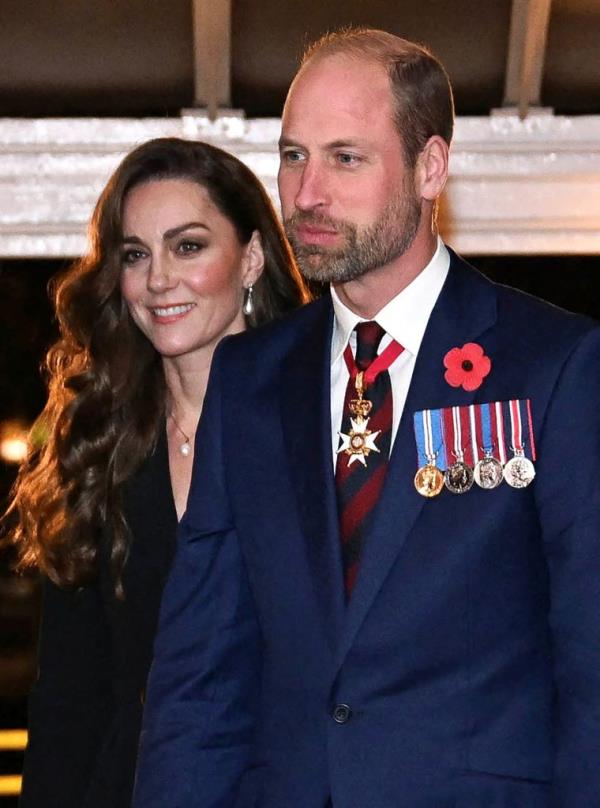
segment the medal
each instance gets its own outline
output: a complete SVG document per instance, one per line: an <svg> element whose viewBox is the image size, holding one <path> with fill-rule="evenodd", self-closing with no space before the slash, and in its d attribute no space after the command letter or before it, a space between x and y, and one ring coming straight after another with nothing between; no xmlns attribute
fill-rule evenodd
<svg viewBox="0 0 600 808"><path fill-rule="evenodd" d="M460 407L456 406L451 408L451 423L449 420L445 423L452 424L451 433L453 440L454 449L452 453L455 458L454 462L448 466L445 472L445 485L448 490L455 494L463 494L470 490L473 484L474 477L472 468L464 461L464 452L462 442L462 429ZM448 434L446 437L446 449L448 450L451 442Z"/></svg>
<svg viewBox="0 0 600 808"><path fill-rule="evenodd" d="M345 346L344 357L350 376L354 382L357 398L350 401L349 406L350 411L354 417L351 417L351 428L348 433L338 432L341 442L337 454L345 453L348 457L348 467L357 461L366 468L367 458L372 451L380 452L375 442L381 430L374 431L368 430L369 415L372 408L372 402L364 398L364 393L382 371L387 370L403 350L402 346L394 340L376 358L365 371L358 371L350 345Z"/></svg>
<svg viewBox="0 0 600 808"><path fill-rule="evenodd" d="M453 493L458 494L466 493L472 487L474 479L474 472L462 459L457 458L456 462L451 465L445 472L444 477L444 482L447 489Z"/></svg>
<svg viewBox="0 0 600 808"><path fill-rule="evenodd" d="M476 465L474 471L474 480L477 485L485 490L491 490L497 487L502 483L503 477L503 468L500 462L489 451Z"/></svg>
<svg viewBox="0 0 600 808"><path fill-rule="evenodd" d="M338 454L344 452L349 456L348 465L358 460L362 465L366 467L366 459L372 451L380 452L374 441L381 431L372 432L368 430L369 414L372 408L372 402L363 399L364 385L364 372L360 371L355 378L355 387L358 398L350 401L349 408L355 418L351 418L351 429L348 434L339 433L342 442L338 450Z"/></svg>
<svg viewBox="0 0 600 808"><path fill-rule="evenodd" d="M515 456L509 460L504 468L503 475L506 482L514 488L520 489L528 486L533 480L535 476L535 469L533 463L524 455L515 454Z"/></svg>
<svg viewBox="0 0 600 808"><path fill-rule="evenodd" d="M426 498L430 498L438 495L443 490L444 484L444 473L432 463L428 463L417 470L414 479L414 484L418 493Z"/></svg>
<svg viewBox="0 0 600 808"><path fill-rule="evenodd" d="M493 448L496 442L492 428L491 405L487 403L479 406L475 417L476 427L480 424L481 428L482 450L484 454L483 458L479 459L474 468L474 482L484 490L492 490L500 485L503 480L503 467L500 461L493 456Z"/></svg>
<svg viewBox="0 0 600 808"><path fill-rule="evenodd" d="M535 450L533 442L533 432L530 403L528 398L526 401L520 400L509 400L508 405L512 439L511 448L514 454L504 467L503 475L506 482L513 488L520 489L527 487L533 480L535 476L535 468L532 460L525 456L523 430L523 422L527 423L529 427L529 435L532 454L535 459Z"/></svg>
<svg viewBox="0 0 600 808"><path fill-rule="evenodd" d="M415 474L414 481L415 488L420 495L429 498L436 496L444 489L444 474L436 465L436 458L443 442L442 431L441 414L439 410L425 410L414 414L414 422L420 466Z"/></svg>

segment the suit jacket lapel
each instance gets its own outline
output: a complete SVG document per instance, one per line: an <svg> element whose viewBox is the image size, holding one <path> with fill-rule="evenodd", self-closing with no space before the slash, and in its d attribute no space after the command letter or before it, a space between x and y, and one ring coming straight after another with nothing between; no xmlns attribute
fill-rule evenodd
<svg viewBox="0 0 600 808"><path fill-rule="evenodd" d="M443 357L450 349L478 339L496 320L496 296L492 285L452 253L450 272L434 308L422 342L388 468L384 486L371 533L366 540L357 581L349 604L343 635L338 649L337 664L341 665L358 630L425 504L425 499L416 492L412 481L418 465L413 426L413 413L418 410L470 404L478 393L451 388L444 379Z"/></svg>
<svg viewBox="0 0 600 808"><path fill-rule="evenodd" d="M315 595L321 606L327 633L333 650L339 638L339 632L345 609L343 587L343 579L331 442L330 389L330 351L333 315L330 297L328 295L312 305L302 331L288 355L282 377L281 399L283 431L287 454L301 525L306 538L307 553Z"/></svg>

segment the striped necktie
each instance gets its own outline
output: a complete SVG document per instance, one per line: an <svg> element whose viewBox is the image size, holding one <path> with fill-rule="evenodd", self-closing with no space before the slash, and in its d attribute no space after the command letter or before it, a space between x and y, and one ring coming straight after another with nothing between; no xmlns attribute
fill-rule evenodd
<svg viewBox="0 0 600 808"><path fill-rule="evenodd" d="M367 387L363 396L373 404L369 414L368 429L372 434L379 433L374 440L377 450L371 450L364 462L353 462L349 454L343 451L338 453L335 474L342 545L342 555L346 596L350 597L358 572L363 545L372 522L372 518L385 478L391 443L393 405L391 383L389 373L386 366ZM377 357L377 350L385 332L375 321L361 322L356 326L357 342L355 361L356 370L366 372ZM352 372L346 389L341 434L351 435L353 429L350 402L358 397ZM392 343L396 348L394 359L402 349L397 343Z"/></svg>

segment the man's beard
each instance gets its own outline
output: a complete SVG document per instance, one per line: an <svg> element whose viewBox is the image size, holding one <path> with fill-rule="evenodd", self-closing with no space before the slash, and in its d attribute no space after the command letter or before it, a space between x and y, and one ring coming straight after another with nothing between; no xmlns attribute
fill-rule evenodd
<svg viewBox="0 0 600 808"><path fill-rule="evenodd" d="M419 225L421 213L419 202L412 185L390 201L374 224L361 230L355 224L342 220L337 220L309 211L296 211L283 222L302 274L309 280L342 283L358 279L370 271L388 264L406 252L413 242ZM312 244L303 244L296 235L297 228L302 225L322 226L333 230L344 238L342 247L331 249Z"/></svg>

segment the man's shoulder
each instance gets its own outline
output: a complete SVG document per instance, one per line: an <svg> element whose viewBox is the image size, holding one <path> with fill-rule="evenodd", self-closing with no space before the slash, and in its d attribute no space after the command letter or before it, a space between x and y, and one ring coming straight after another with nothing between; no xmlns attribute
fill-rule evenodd
<svg viewBox="0 0 600 808"><path fill-rule="evenodd" d="M459 256L452 254L452 270L461 275L464 283L479 286L483 293L495 296L497 311L497 327L505 330L518 343L524 339L531 344L539 342L548 348L555 344L577 341L590 332L600 333L600 322L586 316L570 311L516 288L491 280Z"/></svg>
<svg viewBox="0 0 600 808"><path fill-rule="evenodd" d="M249 356L254 356L259 361L266 356L276 358L287 352L295 345L307 338L315 335L315 330L323 332L329 331L332 317L331 299L328 293L322 297L298 309L294 312L260 327L227 337L219 344L218 353L231 361L236 358L245 359Z"/></svg>

